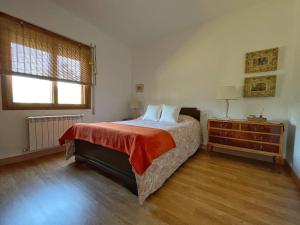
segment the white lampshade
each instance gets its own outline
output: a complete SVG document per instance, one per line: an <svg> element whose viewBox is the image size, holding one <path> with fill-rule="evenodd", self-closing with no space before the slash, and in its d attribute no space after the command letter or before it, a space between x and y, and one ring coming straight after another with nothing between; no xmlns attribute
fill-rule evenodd
<svg viewBox="0 0 300 225"><path fill-rule="evenodd" d="M216 99L221 100L235 100L240 98L240 94L238 92L237 88L234 86L221 86L223 87L219 88L216 98Z"/></svg>

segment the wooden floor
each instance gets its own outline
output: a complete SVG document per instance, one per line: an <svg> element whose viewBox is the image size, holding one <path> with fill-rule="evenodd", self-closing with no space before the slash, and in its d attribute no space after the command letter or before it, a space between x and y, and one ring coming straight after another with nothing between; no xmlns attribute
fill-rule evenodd
<svg viewBox="0 0 300 225"><path fill-rule="evenodd" d="M7 225L92 225L103 224L108 225L121 224L148 225L169 224L173 225L194 224L198 225L223 224L263 224L275 225L300 224L300 190L294 183L289 173L268 163L260 163L222 155L217 153L206 153L202 152L197 154L181 167L167 182L161 189L149 198L143 206L139 205L136 197L124 188L87 166L75 164L72 160L66 162L61 154L46 157L17 164L0 167L0 225Z"/></svg>

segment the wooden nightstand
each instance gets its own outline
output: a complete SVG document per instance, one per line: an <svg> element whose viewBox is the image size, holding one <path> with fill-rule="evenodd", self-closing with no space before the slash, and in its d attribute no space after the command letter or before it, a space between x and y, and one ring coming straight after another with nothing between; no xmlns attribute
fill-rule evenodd
<svg viewBox="0 0 300 225"><path fill-rule="evenodd" d="M280 164L284 163L282 156L283 143L284 135L284 126L282 123L264 122L255 122L244 120L231 120L210 119L208 122L208 139L207 150L213 150L214 147L233 150L270 156L272 156L274 161Z"/></svg>

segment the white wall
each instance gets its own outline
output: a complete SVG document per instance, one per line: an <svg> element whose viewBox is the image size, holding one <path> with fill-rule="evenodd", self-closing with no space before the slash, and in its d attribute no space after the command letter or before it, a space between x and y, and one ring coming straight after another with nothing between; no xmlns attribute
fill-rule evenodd
<svg viewBox="0 0 300 225"><path fill-rule="evenodd" d="M291 87L293 91L291 98L291 103L289 109L290 126L289 133L288 145L287 154L287 158L294 169L297 173L300 179L300 88L299 90L300 84L300 1L297 1L295 7L294 13L296 22L294 28L294 47L295 53L294 64L294 68Z"/></svg>
<svg viewBox="0 0 300 225"><path fill-rule="evenodd" d="M12 0L0 0L0 11L4 12L40 26L63 35L87 44L92 43L97 44L97 62L99 74L98 73L96 92L96 116L92 115L91 110L51 110L35 111L8 111L0 110L0 158L21 154L23 148L27 145L25 117L35 115L72 114L83 113L85 116L85 121L92 121L115 120L125 117L128 113L128 102L130 97L131 79L131 50L123 44L111 38L94 27L69 13L56 5L46 0L28 0L24 1Z"/></svg>
<svg viewBox="0 0 300 225"><path fill-rule="evenodd" d="M204 132L204 142L207 143L206 117L222 116L225 109L224 102L215 99L218 88L223 85L237 85L242 90L244 78L256 75L274 74L278 75L277 92L274 98L262 98L242 99L231 103L230 114L231 118L244 118L250 114L259 114L264 107L264 115L273 120L288 120L288 109L291 93L290 83L292 79L292 68L294 55L293 44L294 0L269 0L255 6L223 16L187 30L170 35L149 45L133 49L133 89L134 94L134 87L136 83L145 83L145 93L137 95L146 103L167 103L185 106L196 106L202 110L202 120ZM245 59L245 53L275 47L280 47L279 69L275 72L245 75L244 71Z"/></svg>

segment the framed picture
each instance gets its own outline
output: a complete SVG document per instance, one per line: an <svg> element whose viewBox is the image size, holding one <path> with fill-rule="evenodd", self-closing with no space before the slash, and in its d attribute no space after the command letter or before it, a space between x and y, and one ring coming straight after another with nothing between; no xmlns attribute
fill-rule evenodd
<svg viewBox="0 0 300 225"><path fill-rule="evenodd" d="M278 58L278 48L272 48L274 49L269 49L260 51L252 52L246 54L245 73L253 73L262 72L273 71L277 70Z"/></svg>
<svg viewBox="0 0 300 225"><path fill-rule="evenodd" d="M136 84L136 93L143 93L144 91L144 84Z"/></svg>
<svg viewBox="0 0 300 225"><path fill-rule="evenodd" d="M257 77L245 78L244 93L244 97L273 97L275 96L276 88L276 81L277 77L276 75L273 75L269 76L263 76Z"/></svg>

